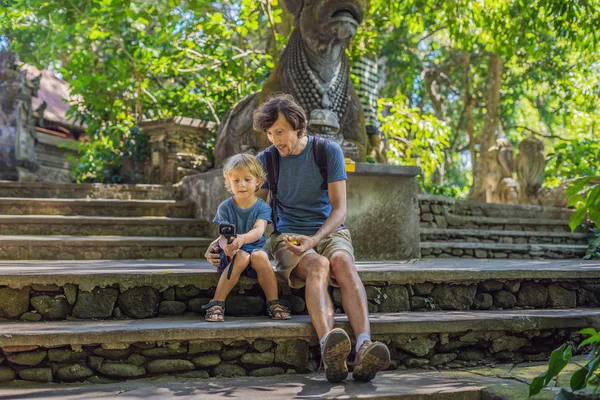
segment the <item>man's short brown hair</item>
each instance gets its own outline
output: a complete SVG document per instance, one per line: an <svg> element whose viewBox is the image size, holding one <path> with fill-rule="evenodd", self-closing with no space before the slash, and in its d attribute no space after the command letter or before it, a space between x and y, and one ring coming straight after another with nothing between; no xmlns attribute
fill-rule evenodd
<svg viewBox="0 0 600 400"><path fill-rule="evenodd" d="M295 100L293 96L288 94L279 93L273 95L256 110L253 114L253 121L254 129L266 133L270 129L278 118L281 112L294 130L298 131L298 138L305 134L307 126L307 118L303 109Z"/></svg>

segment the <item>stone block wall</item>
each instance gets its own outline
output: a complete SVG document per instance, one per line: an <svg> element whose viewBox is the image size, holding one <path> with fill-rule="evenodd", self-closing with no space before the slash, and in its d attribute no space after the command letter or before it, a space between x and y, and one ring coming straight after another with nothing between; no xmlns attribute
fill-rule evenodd
<svg viewBox="0 0 600 400"><path fill-rule="evenodd" d="M167 374L184 378L198 378L252 376L257 377L318 371L320 355L317 340L280 340L267 338L252 341L240 340L227 342L219 341L187 341L164 343L144 342L78 346L74 345L59 348L29 347L4 347L0 355L0 382L8 382L18 378L26 381L43 382L70 382L105 383ZM374 339L388 343L392 359L390 369L450 369L507 362L547 360L552 350L565 342L577 345L582 340L576 330L562 329L546 329L531 331L470 331L449 333L374 335Z"/></svg>
<svg viewBox="0 0 600 400"><path fill-rule="evenodd" d="M116 284L105 287L81 288L74 284L54 285L32 285L20 288L0 287L0 318L28 321L78 319L138 319L196 313L203 317L202 305L207 303L213 298L217 275L209 277L214 282L201 288L193 284L160 288L150 286L122 287ZM459 310L495 310L600 307L600 279L577 280L494 280L459 282L453 284L428 282L404 284L365 283L370 313L389 313L410 311ZM236 287L226 301L226 316L266 316L264 293L255 282L246 279ZM303 289L291 290L280 284L280 300L291 308L293 314L307 314ZM338 288L332 288L332 295L337 314L343 312L341 293Z"/></svg>

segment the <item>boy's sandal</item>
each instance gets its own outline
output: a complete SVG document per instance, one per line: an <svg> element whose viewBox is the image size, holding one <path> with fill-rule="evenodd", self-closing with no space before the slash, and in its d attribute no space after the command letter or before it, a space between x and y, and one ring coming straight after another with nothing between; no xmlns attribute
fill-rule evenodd
<svg viewBox="0 0 600 400"><path fill-rule="evenodd" d="M208 303L200 307L206 311L205 320L209 322L224 322L225 302L213 300ZM211 318L215 315L219 317L216 319Z"/></svg>
<svg viewBox="0 0 600 400"><path fill-rule="evenodd" d="M291 313L289 309L280 303L278 299L270 301L267 302L267 310L270 317L275 320L284 320L291 319Z"/></svg>

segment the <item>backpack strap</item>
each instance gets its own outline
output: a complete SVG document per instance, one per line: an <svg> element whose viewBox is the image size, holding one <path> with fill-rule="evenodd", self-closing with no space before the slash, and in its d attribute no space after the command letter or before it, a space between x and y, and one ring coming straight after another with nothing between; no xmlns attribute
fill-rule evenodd
<svg viewBox="0 0 600 400"><path fill-rule="evenodd" d="M318 167L323 180L321 187L322 190L327 190L328 186L327 161L327 155L328 141L320 136L315 135L313 143L313 150L315 161Z"/></svg>
<svg viewBox="0 0 600 400"><path fill-rule="evenodd" d="M279 234L277 227L277 193L278 185L279 163L279 153L272 144L265 151L267 171L267 180L270 192L270 202L272 222L274 230L272 234Z"/></svg>

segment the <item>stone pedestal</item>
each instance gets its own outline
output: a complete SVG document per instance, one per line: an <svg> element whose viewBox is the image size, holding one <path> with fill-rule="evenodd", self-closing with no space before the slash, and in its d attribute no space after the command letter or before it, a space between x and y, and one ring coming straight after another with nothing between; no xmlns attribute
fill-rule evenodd
<svg viewBox="0 0 600 400"><path fill-rule="evenodd" d="M419 224L416 175L420 173L419 167L394 166L379 164L356 163L354 172L348 172L347 191L347 213L346 226L350 229L357 260L406 260L420 257ZM185 177L182 181L183 197L194 202L194 214L197 219L211 222L218 206L229 194L224 187L222 168L204 173ZM213 226L211 232L216 238L216 226Z"/></svg>
<svg viewBox="0 0 600 400"><path fill-rule="evenodd" d="M183 117L173 117L165 119L141 122L142 131L149 135L150 153L150 158L145 171L146 180L154 184L172 184L178 182L185 176L203 172L213 166L209 156L210 152L208 144L212 136L212 132L216 130L216 123Z"/></svg>
<svg viewBox="0 0 600 400"><path fill-rule="evenodd" d="M418 186L416 175L420 173L420 167L395 166L380 164L356 163L355 172L348 173L347 190L347 217L346 224L351 232L357 260L400 260L420 258L420 246L418 204L417 196Z"/></svg>

